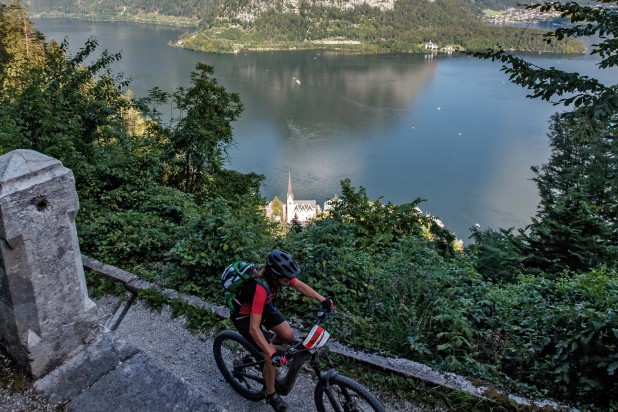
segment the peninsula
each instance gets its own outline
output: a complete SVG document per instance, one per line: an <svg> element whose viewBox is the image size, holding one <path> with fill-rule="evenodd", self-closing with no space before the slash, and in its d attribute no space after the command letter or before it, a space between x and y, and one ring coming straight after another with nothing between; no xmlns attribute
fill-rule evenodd
<svg viewBox="0 0 618 412"><path fill-rule="evenodd" d="M305 0L285 0L215 1L199 0L190 4L171 4L161 1L128 0L121 4L116 0L100 0L97 4L42 0L30 0L31 14L42 17L65 16L97 20L122 20L139 22L171 24L188 27L188 31L169 45L208 52L230 53L261 50L298 50L317 49L369 54L386 52L425 53L427 43L436 44L437 50L462 51L500 48L529 52L584 53L584 43L571 39L547 44L542 37L544 30L515 28L508 26L487 24L479 5L463 0L349 0L345 1L323 0L309 2Z"/></svg>

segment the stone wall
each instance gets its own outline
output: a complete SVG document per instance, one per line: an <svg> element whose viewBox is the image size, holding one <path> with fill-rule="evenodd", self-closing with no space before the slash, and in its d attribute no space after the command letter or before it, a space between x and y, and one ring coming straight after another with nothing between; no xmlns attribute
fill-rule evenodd
<svg viewBox="0 0 618 412"><path fill-rule="evenodd" d="M62 165L59 161L31 150L15 150L0 157L0 347L32 376L36 378L51 370L71 354L96 337L99 329L95 304L88 298L75 224L75 217L79 208L73 173Z"/></svg>

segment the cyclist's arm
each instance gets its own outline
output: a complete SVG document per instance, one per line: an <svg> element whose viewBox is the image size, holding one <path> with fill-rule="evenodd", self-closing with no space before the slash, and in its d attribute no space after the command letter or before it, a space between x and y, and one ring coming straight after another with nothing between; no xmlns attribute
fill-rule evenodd
<svg viewBox="0 0 618 412"><path fill-rule="evenodd" d="M290 286L296 290L303 295L321 302L325 300L325 298L317 292L311 287L305 283L297 279L294 283L290 283Z"/></svg>
<svg viewBox="0 0 618 412"><path fill-rule="evenodd" d="M261 330L261 323L264 306L268 297L266 290L262 285L256 285L250 316L250 324L249 333L262 350L265 356L269 357L276 351L273 345L266 340Z"/></svg>

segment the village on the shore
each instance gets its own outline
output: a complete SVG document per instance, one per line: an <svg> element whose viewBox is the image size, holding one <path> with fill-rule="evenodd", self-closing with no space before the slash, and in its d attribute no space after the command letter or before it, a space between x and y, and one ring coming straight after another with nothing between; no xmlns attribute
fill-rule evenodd
<svg viewBox="0 0 618 412"><path fill-rule="evenodd" d="M294 198L294 194L292 188L292 180L291 171L288 174L288 186L285 204L277 196L264 207L264 212L267 217L277 222L283 222L288 225L297 225L301 227L305 226L318 216L324 213L328 213L334 206L338 199L336 195L331 199L326 200L322 208L315 200L299 200ZM428 213L425 216L432 218L440 227L444 228L443 222L438 218ZM463 249L463 240L457 240L457 248ZM416 210L422 215L421 209L417 207Z"/></svg>

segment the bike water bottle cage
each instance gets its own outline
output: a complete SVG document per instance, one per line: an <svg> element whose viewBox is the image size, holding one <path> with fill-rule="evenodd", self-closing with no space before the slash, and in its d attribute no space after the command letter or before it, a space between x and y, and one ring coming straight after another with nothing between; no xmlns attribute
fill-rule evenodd
<svg viewBox="0 0 618 412"><path fill-rule="evenodd" d="M287 252L275 249L268 256L266 260L266 267L275 277L280 278L294 279L302 273L300 266L296 263L291 254Z"/></svg>
<svg viewBox="0 0 618 412"><path fill-rule="evenodd" d="M221 276L222 285L224 290L224 299L231 312L232 313L236 312L244 302L242 302L238 299L247 281L251 280L263 286L266 290L268 295L271 293L266 282L254 275L254 271L255 265L244 261L238 261L226 267Z"/></svg>

